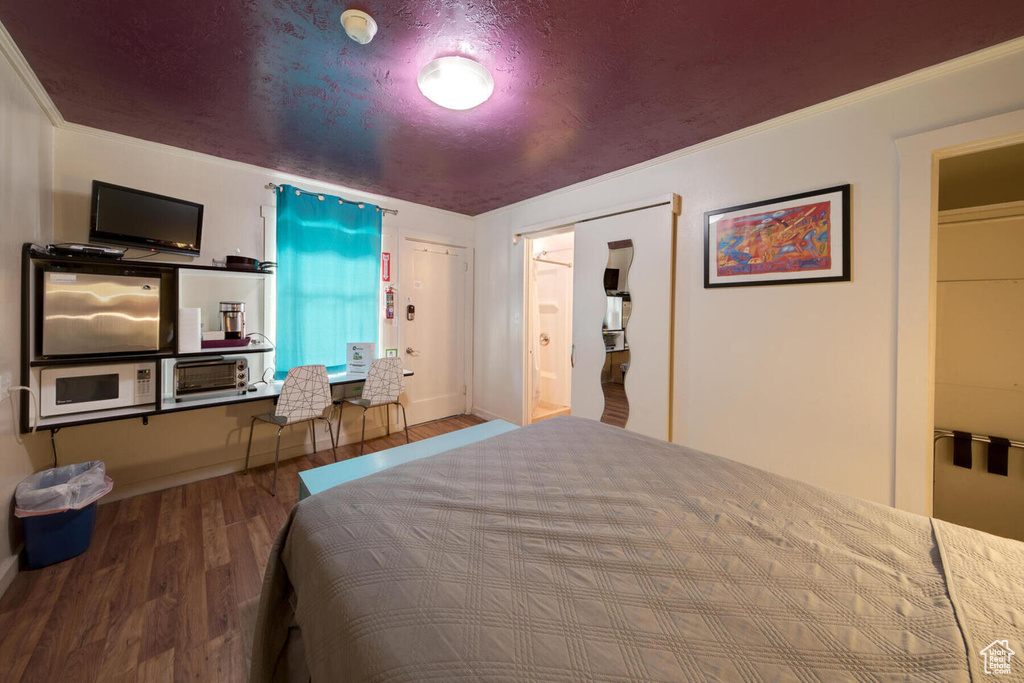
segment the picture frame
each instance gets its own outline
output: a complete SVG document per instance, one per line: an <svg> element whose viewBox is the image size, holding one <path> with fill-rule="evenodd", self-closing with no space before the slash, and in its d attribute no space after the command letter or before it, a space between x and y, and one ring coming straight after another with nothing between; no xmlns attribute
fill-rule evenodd
<svg viewBox="0 0 1024 683"><path fill-rule="evenodd" d="M704 288L737 287L850 281L851 277L851 234L850 207L851 185L846 184L710 211L704 213Z"/></svg>
<svg viewBox="0 0 1024 683"><path fill-rule="evenodd" d="M385 358L398 358L398 348L389 348L385 350Z"/></svg>

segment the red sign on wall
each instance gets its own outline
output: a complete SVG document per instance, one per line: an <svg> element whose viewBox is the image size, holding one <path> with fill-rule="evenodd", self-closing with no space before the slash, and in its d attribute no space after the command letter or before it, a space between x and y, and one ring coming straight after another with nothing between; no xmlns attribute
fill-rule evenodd
<svg viewBox="0 0 1024 683"><path fill-rule="evenodd" d="M390 252L382 252L381 257L381 280L384 282L390 282Z"/></svg>

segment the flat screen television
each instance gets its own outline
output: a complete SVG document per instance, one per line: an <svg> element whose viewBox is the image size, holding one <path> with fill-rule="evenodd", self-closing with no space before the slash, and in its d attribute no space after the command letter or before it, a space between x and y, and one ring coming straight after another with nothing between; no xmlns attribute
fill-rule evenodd
<svg viewBox="0 0 1024 683"><path fill-rule="evenodd" d="M199 256L203 217L203 205L196 203L94 180L91 205L90 242L111 244L190 256Z"/></svg>
<svg viewBox="0 0 1024 683"><path fill-rule="evenodd" d="M610 268L606 268L604 274L604 288L608 291L615 291L618 289L619 269Z"/></svg>

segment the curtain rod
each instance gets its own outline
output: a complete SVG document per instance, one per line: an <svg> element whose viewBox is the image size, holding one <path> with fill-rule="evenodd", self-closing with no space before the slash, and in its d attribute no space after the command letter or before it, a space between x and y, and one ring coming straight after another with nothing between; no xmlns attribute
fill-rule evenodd
<svg viewBox="0 0 1024 683"><path fill-rule="evenodd" d="M513 244L518 244L522 237L532 237L540 234L551 235L567 232L574 228L577 225L584 223L622 215L660 206L672 204L672 201L663 201L646 205L609 213L598 216L594 216L530 231L515 233L513 236Z"/></svg>
<svg viewBox="0 0 1024 683"><path fill-rule="evenodd" d="M295 188L297 192L304 194L318 197L322 202L326 196L322 193L306 191L299 188ZM377 206L377 210L385 214L398 215L398 210L391 209ZM272 182L267 185L267 189L279 190L283 187ZM355 202L349 201L346 203L355 204L357 204L361 209L365 202ZM347 201L339 198L339 203L343 204Z"/></svg>
<svg viewBox="0 0 1024 683"><path fill-rule="evenodd" d="M551 260L546 259L535 256L533 260L537 262L572 268L572 264Z"/></svg>

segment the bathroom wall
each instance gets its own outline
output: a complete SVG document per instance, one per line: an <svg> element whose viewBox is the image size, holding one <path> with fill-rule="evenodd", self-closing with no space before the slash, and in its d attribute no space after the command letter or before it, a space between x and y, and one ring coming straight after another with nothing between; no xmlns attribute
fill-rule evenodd
<svg viewBox="0 0 1024 683"><path fill-rule="evenodd" d="M531 341L533 352L537 354L539 366L538 381L540 401L546 405L559 406L571 406L571 372L570 357L572 341L572 267L534 261L537 281L537 328ZM571 265L573 257L573 233L563 233L534 240L534 255L547 251L541 258ZM549 341L546 345L540 344L541 333L547 333Z"/></svg>

